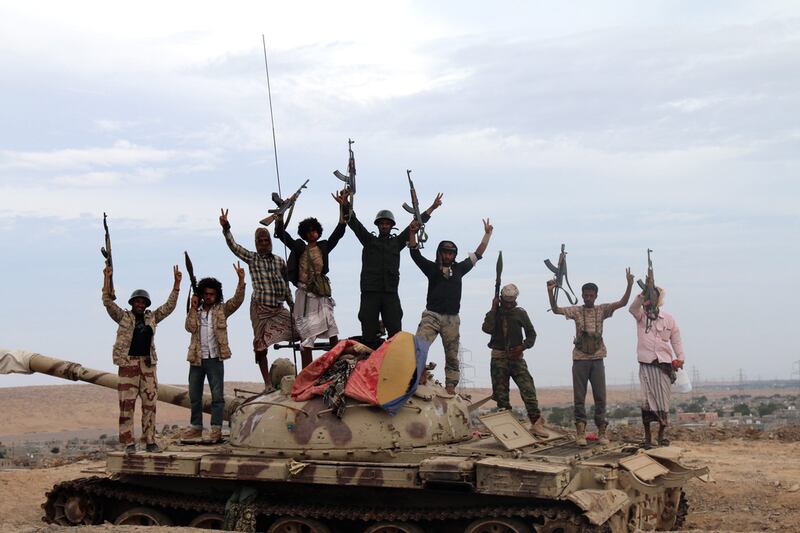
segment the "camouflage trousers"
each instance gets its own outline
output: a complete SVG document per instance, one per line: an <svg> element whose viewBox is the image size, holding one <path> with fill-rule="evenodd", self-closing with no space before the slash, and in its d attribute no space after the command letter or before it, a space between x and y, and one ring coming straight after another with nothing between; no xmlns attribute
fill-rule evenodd
<svg viewBox="0 0 800 533"><path fill-rule="evenodd" d="M492 357L490 369L493 397L499 408L511 409L509 394L509 377L513 379L519 389L521 397L525 405L528 416L541 416L534 382L524 358Z"/></svg>
<svg viewBox="0 0 800 533"><path fill-rule="evenodd" d="M146 443L155 443L155 423L157 395L156 365L147 365L145 357L134 357L131 361L136 361L136 365L120 366L118 370L118 394L120 411L119 420L119 441L126 446L134 443L133 421L136 401L137 396L141 397L142 419L142 433Z"/></svg>
<svg viewBox="0 0 800 533"><path fill-rule="evenodd" d="M457 385L460 379L460 366L458 354L460 338L460 315L449 315L436 313L426 309L423 313L415 335L432 344L440 334L445 354L445 379L446 385Z"/></svg>

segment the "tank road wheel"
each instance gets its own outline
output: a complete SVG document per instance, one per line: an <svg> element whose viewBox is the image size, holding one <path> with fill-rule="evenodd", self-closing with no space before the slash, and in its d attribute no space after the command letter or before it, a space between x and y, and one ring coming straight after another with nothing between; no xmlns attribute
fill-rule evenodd
<svg viewBox="0 0 800 533"><path fill-rule="evenodd" d="M172 526L172 520L163 512L153 508L147 507L137 507L128 510L119 515L114 522L115 525L132 525L155 526Z"/></svg>
<svg viewBox="0 0 800 533"><path fill-rule="evenodd" d="M425 533L425 530L419 526L414 524L403 522L379 522L368 527L363 533Z"/></svg>
<svg viewBox="0 0 800 533"><path fill-rule="evenodd" d="M297 517L283 517L274 522L268 530L268 533L331 533L331 529L322 523L315 520Z"/></svg>
<svg viewBox="0 0 800 533"><path fill-rule="evenodd" d="M531 533L531 528L519 520L506 518L501 518L485 518L474 521L466 528L465 533Z"/></svg>
<svg viewBox="0 0 800 533"><path fill-rule="evenodd" d="M224 516L214 513L204 513L194 518L187 526L202 529L223 529L224 520Z"/></svg>
<svg viewBox="0 0 800 533"><path fill-rule="evenodd" d="M97 524L102 522L102 511L97 502L87 495L83 494L59 494L52 504L52 509L53 513L52 520L56 524L65 526L88 525Z"/></svg>

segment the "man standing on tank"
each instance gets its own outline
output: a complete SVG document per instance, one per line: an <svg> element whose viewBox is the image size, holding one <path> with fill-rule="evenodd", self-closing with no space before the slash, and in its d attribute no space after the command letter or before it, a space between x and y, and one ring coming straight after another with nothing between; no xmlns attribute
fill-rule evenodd
<svg viewBox="0 0 800 533"><path fill-rule="evenodd" d="M212 398L209 440L213 443L221 442L224 407L224 360L232 356L228 341L227 318L239 308L244 300L245 286L245 271L236 263L234 268L239 280L234 296L225 303L221 283L215 278L208 277L200 280L197 284L198 293L192 296L191 305L185 321L185 329L192 334L186 360L190 363L189 376L189 392L191 407L190 427L182 434L182 438L189 440L202 437L203 428L202 409L204 383L207 377Z"/></svg>
<svg viewBox="0 0 800 533"><path fill-rule="evenodd" d="M469 253L466 259L457 263L455 261L458 249L452 241L441 241L436 252L436 262L423 257L417 245L416 235L420 226L413 220L410 226L410 237L408 245L412 259L427 278L428 282L426 305L416 332L417 336L431 344L440 334L445 354L445 383L447 392L453 395L460 378L460 364L458 356L460 337L460 319L459 315L462 290L462 279L474 266L481 257L487 247L493 231L493 227L487 219L483 221L484 235L474 253Z"/></svg>
<svg viewBox="0 0 800 533"><path fill-rule="evenodd" d="M589 382L591 383L595 409L595 422L598 429L599 443L608 444L606 433L608 423L606 417L606 390L605 371L603 359L607 356L607 350L602 337L604 320L612 316L615 310L625 306L629 301L634 277L627 267L626 272L627 287L624 295L619 301L607 304L595 304L599 288L593 283L587 283L582 286L583 306L557 307L555 298L556 281L552 279L547 282L547 290L550 306L554 314L564 315L566 319L575 321L576 333L574 341L572 374L573 382L574 415L576 427L576 444L583 446L587 445L585 433L587 420L585 406L585 399Z"/></svg>
<svg viewBox="0 0 800 533"><path fill-rule="evenodd" d="M253 286L250 307L250 316L254 334L253 344L256 364L258 364L266 390L272 389L267 358L268 346L283 341L293 341L296 336L290 310L283 306L285 301L291 307L292 298L287 278L286 262L280 257L272 253L272 241L268 229L260 226L255 232L255 252L248 250L236 242L231 233L227 210L222 210L219 219L227 245L234 254L248 265Z"/></svg>
<svg viewBox="0 0 800 533"><path fill-rule="evenodd" d="M134 439L133 420L136 400L137 396L141 397L142 419L142 431L148 453L161 451L155 440L156 406L158 396L156 370L157 357L154 342L155 331L158 323L171 314L176 306L182 275L177 266L173 267L174 285L166 302L154 311L146 310L152 304L148 292L142 289L134 290L128 302L132 310L124 310L114 302L110 293L112 268L107 266L104 270L105 280L102 293L102 301L109 315L118 325L116 339L113 349L113 363L118 366L118 394L120 411L119 422L119 438L127 454L137 451Z"/></svg>
<svg viewBox="0 0 800 533"><path fill-rule="evenodd" d="M636 296L629 309L637 323L637 359L639 363L639 374L642 396L641 412L644 429L644 447L652 447L651 422L657 422L659 426L657 441L660 446L670 445L665 432L669 426L669 414L671 395L671 385L675 382L677 369L683 368L685 357L680 330L676 321L672 315L662 310L665 292L661 287L656 287L657 302L646 301L642 293Z"/></svg>
<svg viewBox="0 0 800 533"><path fill-rule="evenodd" d="M297 288L295 294L294 319L301 342L300 346L303 369L312 362L312 350L318 337L327 338L331 346L338 342L338 329L333 312L335 303L332 297L330 284L326 275L329 271L329 255L344 235L346 227L340 205L339 220L329 239L321 240L323 229L319 221L312 217L302 220L298 225L298 239L292 238L285 229L282 217L275 218L276 236L291 250L288 260L288 278Z"/></svg>
<svg viewBox="0 0 800 533"><path fill-rule="evenodd" d="M347 223L362 245L362 266L360 278L361 297L358 317L362 328L362 343L374 348L379 344L380 319L382 319L389 338L401 330L403 313L398 293L400 260L401 251L405 248L409 238L408 226L396 236L390 233L396 224L394 216L390 210L380 210L373 221L378 229L378 236L365 229L352 210ZM442 194L438 193L432 205L422 214L423 221L427 223L433 211L442 205ZM335 198L345 213L350 213L346 194L340 192Z"/></svg>
<svg viewBox="0 0 800 533"><path fill-rule="evenodd" d="M490 371L492 383L492 396L499 408L511 410L509 384L512 378L518 387L535 435L541 437L548 437L549 433L545 430L538 403L535 385L523 355L524 351L533 347L537 336L527 312L522 308L517 306L519 291L516 285L508 284L501 289L499 298L493 298L491 310L486 314L481 330L490 335L491 360Z"/></svg>

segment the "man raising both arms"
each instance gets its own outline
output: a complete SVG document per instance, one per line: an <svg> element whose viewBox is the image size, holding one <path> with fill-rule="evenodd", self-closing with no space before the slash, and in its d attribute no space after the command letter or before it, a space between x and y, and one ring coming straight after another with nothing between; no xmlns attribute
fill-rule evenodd
<svg viewBox="0 0 800 533"><path fill-rule="evenodd" d="M628 267L626 271L627 287L625 293L619 301L607 304L595 304L599 288L593 283L587 283L582 286L582 298L585 305L562 308L556 305L554 291L557 282L551 279L547 283L547 290L551 309L554 314L564 315L566 319L575 321L576 333L574 341L572 374L573 378L574 414L576 426L576 443L581 446L587 446L585 434L587 418L585 408L585 400L588 383L591 383L595 407L595 420L598 430L599 443L607 445L606 429L608 424L606 417L606 391L604 359L608 353L602 337L604 320L612 316L615 310L628 304L634 278Z"/></svg>
<svg viewBox="0 0 800 533"><path fill-rule="evenodd" d="M488 218L483 221L484 234L474 253L469 253L465 259L459 262L455 262L458 249L452 241L441 241L436 251L436 262L423 257L417 246L417 235L419 224L412 220L409 244L411 257L428 280L426 306L415 334L430 343L436 339L437 335L441 335L445 356L445 381L447 393L453 394L460 379L460 367L458 353L460 338L460 319L459 314L462 290L462 279L474 266L486 250L493 230Z"/></svg>
<svg viewBox="0 0 800 533"><path fill-rule="evenodd" d="M291 306L292 299L287 278L286 262L280 257L272 253L272 241L268 230L262 226L255 230L255 252L246 249L235 241L231 233L227 210L222 210L219 219L227 245L236 256L248 265L253 288L250 307L250 316L254 334L253 344L256 362L259 366L266 389L271 388L267 355L268 346L283 341L292 341L294 328L290 311L283 305L285 301Z"/></svg>
<svg viewBox="0 0 800 533"><path fill-rule="evenodd" d="M373 348L377 348L380 328L380 316L387 331L387 338L391 337L402 329L402 319L403 313L398 294L400 259L400 254L407 244L409 237L408 226L395 237L390 231L396 226L394 215L388 210L381 210L376 215L374 222L378 229L378 235L373 234L363 226L352 210L347 223L363 246L362 257L362 266L360 278L361 297L358 317L362 328L362 342ZM424 222L429 220L432 212L442 205L442 194L438 193L432 205L421 215ZM350 212L346 192L342 191L333 198L341 205L344 212Z"/></svg>

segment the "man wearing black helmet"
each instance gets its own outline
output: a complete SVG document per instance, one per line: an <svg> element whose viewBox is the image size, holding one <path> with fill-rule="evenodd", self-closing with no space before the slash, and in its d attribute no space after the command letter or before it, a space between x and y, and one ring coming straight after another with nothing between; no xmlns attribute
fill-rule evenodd
<svg viewBox="0 0 800 533"><path fill-rule="evenodd" d="M119 423L119 438L127 454L137 451L133 435L133 420L136 398L140 395L142 403L142 431L148 453L161 451L155 440L155 423L157 392L156 364L157 358L153 339L157 324L172 313L176 305L182 276L176 264L173 268L174 282L173 288L166 302L154 311L146 310L152 304L148 292L142 289L134 290L128 302L131 306L131 310L127 311L119 307L113 300L109 290L112 268L107 266L104 270L105 280L101 299L110 317L119 324L113 351L113 361L118 367L118 393L120 410Z"/></svg>
<svg viewBox="0 0 800 533"><path fill-rule="evenodd" d="M468 273L482 256L489 243L493 229L488 219L484 220L484 236L474 253L470 253L466 259L457 263L455 261L458 249L452 241L441 241L437 249L435 263L423 257L417 246L416 234L420 226L413 220L410 226L411 233L408 246L413 260L428 279L426 308L422 315L416 334L431 343L436 339L437 335L441 335L445 356L445 383L447 392L453 395L460 378L460 369L458 357L460 334L460 319L459 315L462 286L462 277Z"/></svg>
<svg viewBox="0 0 800 533"><path fill-rule="evenodd" d="M362 328L362 342L372 347L376 347L378 342L381 317L389 338L401 330L401 324L403 313L398 294L399 279L400 253L407 243L409 236L408 226L396 236L390 233L395 226L395 219L390 210L381 210L376 215L374 223L378 228L378 236L367 230L357 218L354 211L349 217L348 225L362 244L362 268L360 278L361 298L358 318ZM422 215L423 221L428 222L432 212L442 204L442 194L438 193L432 205ZM342 206L345 213L349 212L346 193L341 192L333 198Z"/></svg>

